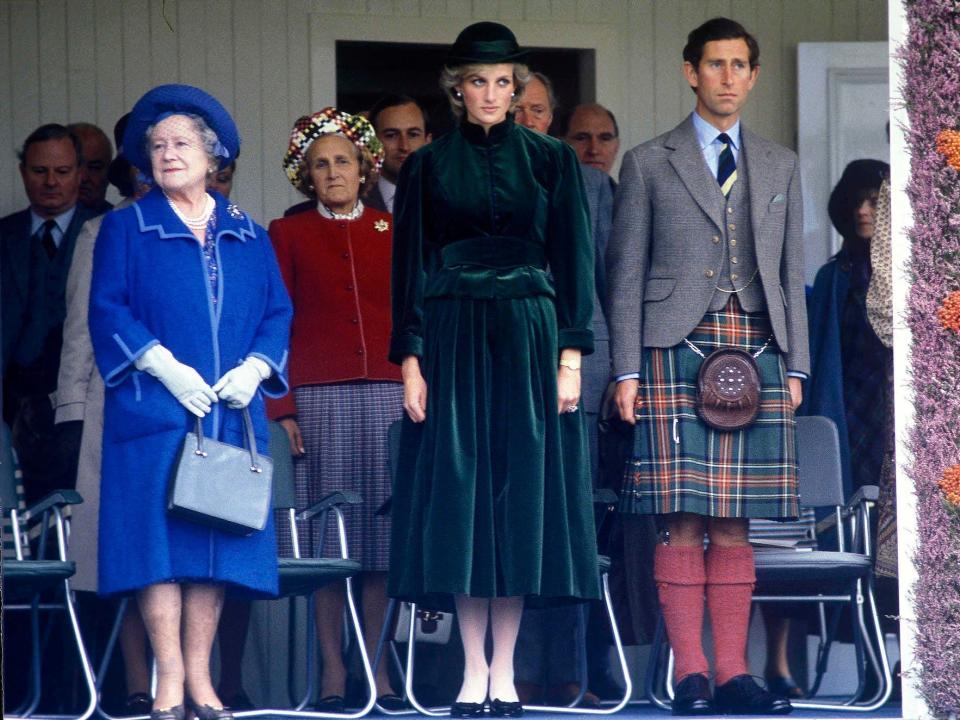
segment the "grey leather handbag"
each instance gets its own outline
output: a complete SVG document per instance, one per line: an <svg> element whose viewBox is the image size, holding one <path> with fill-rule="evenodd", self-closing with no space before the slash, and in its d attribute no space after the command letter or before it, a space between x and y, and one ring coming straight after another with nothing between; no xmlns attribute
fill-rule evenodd
<svg viewBox="0 0 960 720"><path fill-rule="evenodd" d="M196 417L196 430L187 433L168 488L167 511L173 516L239 535L248 535L264 529L270 510L273 465L269 458L258 455L249 409L245 407L242 411L247 448L242 448L214 440L204 438L201 419Z"/></svg>

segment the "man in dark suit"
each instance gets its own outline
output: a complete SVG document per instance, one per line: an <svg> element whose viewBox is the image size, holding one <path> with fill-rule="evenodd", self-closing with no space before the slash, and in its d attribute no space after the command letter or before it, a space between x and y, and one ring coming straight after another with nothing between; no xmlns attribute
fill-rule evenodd
<svg viewBox="0 0 960 720"><path fill-rule="evenodd" d="M397 181L400 169L410 154L431 141L432 137L428 129L428 118L426 112L415 99L406 95L391 94L380 98L371 109L369 117L379 139L384 146L385 156L379 179L375 187L364 201L372 207L392 213Z"/></svg>
<svg viewBox="0 0 960 720"><path fill-rule="evenodd" d="M683 52L685 77L696 96L696 110L676 128L628 152L623 160L613 230L607 253L609 319L618 408L622 419L635 425L635 443L620 504L623 511L660 515L669 543L656 545L654 568L662 612L676 659L674 714L777 714L791 712L790 702L761 689L751 678L744 658L755 570L747 533L749 517L788 518L798 515L793 411L801 401L801 380L809 371L803 277L801 197L798 159L793 152L759 137L740 124L740 112L759 74L759 46L738 22L716 17L691 32ZM733 347L753 354L760 387L757 420L735 431L713 410L724 405L696 392L703 357L720 348ZM705 594L714 636L717 693L711 696L701 638ZM704 532L710 536L710 550L703 552Z"/></svg>
<svg viewBox="0 0 960 720"><path fill-rule="evenodd" d="M83 163L79 139L62 125L50 124L39 127L26 140L19 155L21 175L30 207L0 220L0 300L2 307L3 419L9 423L24 475L24 485L28 503L36 500L55 487L72 485L71 461L78 448L66 448L54 438L53 410L65 313L65 287L76 238L82 225L96 213L77 204Z"/></svg>

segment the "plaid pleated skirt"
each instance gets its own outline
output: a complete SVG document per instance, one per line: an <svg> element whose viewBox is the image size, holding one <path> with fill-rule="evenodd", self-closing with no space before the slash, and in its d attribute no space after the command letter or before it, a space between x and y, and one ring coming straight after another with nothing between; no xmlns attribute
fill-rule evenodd
<svg viewBox="0 0 960 720"><path fill-rule="evenodd" d="M387 428L402 415L403 386L399 382L360 382L295 387L298 420L306 455L294 460L296 503L299 510L310 507L332 491L345 490L357 492L363 499L362 505L343 507L350 557L360 561L364 571L386 571L389 564L390 515L376 513L391 494L387 441ZM298 523L301 557L312 555L320 543L322 557L340 557L336 518L331 514L326 522L321 519ZM277 521L277 540L281 556L293 557L288 518Z"/></svg>
<svg viewBox="0 0 960 720"><path fill-rule="evenodd" d="M761 375L761 403L757 420L747 429L730 432L714 430L701 421L696 410L698 373L703 359L684 342L669 348L645 348L637 403L633 458L627 463L620 510L643 514L686 512L715 517L794 519L799 514L795 441L795 424L784 364L774 340L769 345L756 359ZM707 355L719 347L733 347L756 353L773 334L766 313L745 313L734 296L722 310L708 313L687 339Z"/></svg>

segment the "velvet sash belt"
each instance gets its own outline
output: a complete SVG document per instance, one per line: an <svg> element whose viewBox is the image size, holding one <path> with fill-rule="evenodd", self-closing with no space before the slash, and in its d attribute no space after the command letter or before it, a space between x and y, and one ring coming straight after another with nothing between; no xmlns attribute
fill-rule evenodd
<svg viewBox="0 0 960 720"><path fill-rule="evenodd" d="M442 267L429 275L426 282L424 298L455 297L477 299L506 299L531 297L541 295L555 297L553 284L546 270L546 258L544 248L528 241L510 237L486 237L461 240L444 247L441 252Z"/></svg>

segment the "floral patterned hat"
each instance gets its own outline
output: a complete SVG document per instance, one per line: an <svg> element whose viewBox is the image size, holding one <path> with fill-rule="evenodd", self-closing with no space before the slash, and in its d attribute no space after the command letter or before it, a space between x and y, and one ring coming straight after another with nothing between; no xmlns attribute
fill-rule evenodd
<svg viewBox="0 0 960 720"><path fill-rule="evenodd" d="M371 155L376 172L380 170L384 157L384 147L377 137L371 123L361 115L354 115L338 110L332 106L310 115L300 117L295 123L291 133L288 148L283 160L283 166L289 180L295 187L299 186L301 169L305 160L307 151L314 140L325 135L336 134L345 137L360 149L365 150Z"/></svg>

